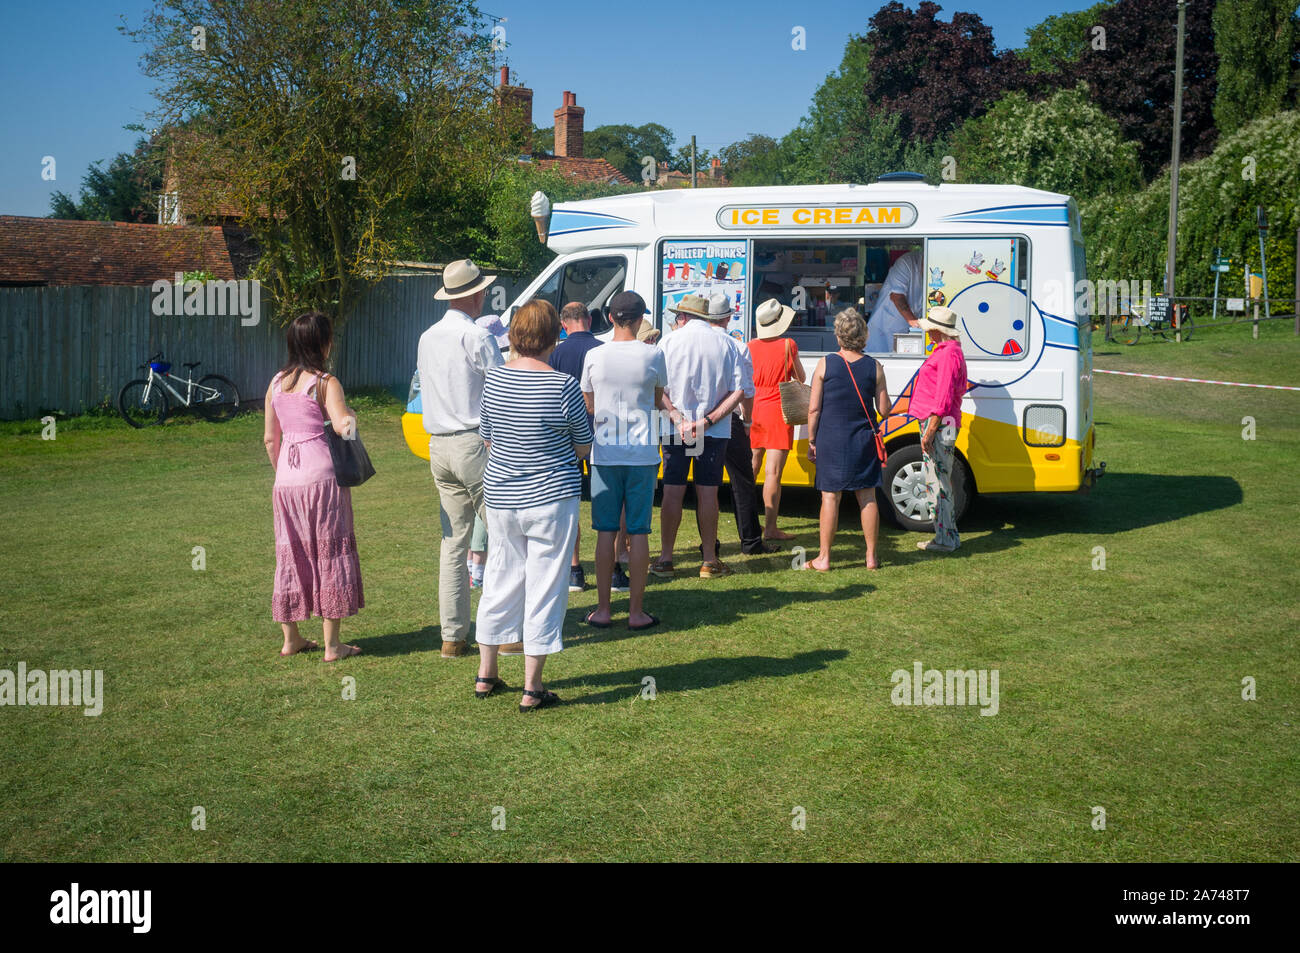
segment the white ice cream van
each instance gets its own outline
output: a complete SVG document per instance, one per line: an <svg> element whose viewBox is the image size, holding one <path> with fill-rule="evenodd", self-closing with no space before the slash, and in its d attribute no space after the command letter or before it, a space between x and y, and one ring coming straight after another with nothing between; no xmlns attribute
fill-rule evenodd
<svg viewBox="0 0 1300 953"><path fill-rule="evenodd" d="M954 481L958 517L976 493L1069 492L1090 486L1105 469L1095 465L1089 315L1076 313L1075 284L1086 277L1084 249L1076 204L1067 196L1015 186L928 184L918 176L898 173L871 184L654 191L541 207L537 230L557 257L508 308L504 321L525 301L541 296L558 307L582 300L593 313L593 332L609 334L608 301L625 288L644 296L654 325L671 334L670 308L685 294L726 294L734 304L729 333L746 342L754 332L754 305L773 296L799 313L790 331L809 376L819 357L838 348L832 328L836 311L853 304L869 316L892 265L909 251L923 256L924 308L945 304L959 315L968 372ZM907 414L911 388L926 349L921 332L906 329L867 349L884 367L893 409L883 428L889 454L884 490L895 520L908 529L927 529L918 424ZM815 467L807 458L807 428L800 427L781 480L785 486L812 486ZM427 455L427 440L418 421L418 393L404 424L413 451Z"/></svg>

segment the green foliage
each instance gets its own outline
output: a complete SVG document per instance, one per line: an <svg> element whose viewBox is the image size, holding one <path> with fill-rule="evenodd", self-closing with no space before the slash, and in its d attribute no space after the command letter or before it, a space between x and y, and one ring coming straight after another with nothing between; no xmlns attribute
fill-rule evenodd
<svg viewBox="0 0 1300 953"><path fill-rule="evenodd" d="M145 223L156 220L156 195L162 190L162 171L158 152L149 141L140 138L132 153L120 153L110 161L107 169L102 168L103 160L93 163L82 180L79 197L75 200L61 191L55 191L51 197L51 218Z"/></svg>
<svg viewBox="0 0 1300 953"><path fill-rule="evenodd" d="M536 276L555 255L538 241L535 226L530 214L530 198L535 191L541 190L555 203L642 191L642 185L623 186L574 179L526 164L514 163L500 172L482 199L486 214L479 225L469 231L470 248L465 251L479 264L519 275L529 279Z"/></svg>
<svg viewBox="0 0 1300 953"><path fill-rule="evenodd" d="M670 130L658 123L649 123L638 127L627 125L610 125L600 126L584 133L583 153L586 157L603 158L634 182L641 182L643 157L652 156L660 166L671 157L674 137Z"/></svg>
<svg viewBox="0 0 1300 953"><path fill-rule="evenodd" d="M1103 0L1090 8L1049 16L1040 23L1026 30L1026 45L1020 52L1027 62L1030 72L1038 74L1059 72L1063 64L1076 62L1092 42L1091 29L1098 24L1101 11L1113 4L1114 0Z"/></svg>
<svg viewBox="0 0 1300 953"><path fill-rule="evenodd" d="M1257 271L1259 258L1255 211L1257 204L1267 208L1270 226L1267 244L1270 293L1279 298L1293 294L1295 240L1300 221L1300 111L1285 111L1247 124L1232 136L1224 138L1210 156L1181 166L1176 294L1207 297L1213 293L1214 277L1208 270L1216 249L1232 259L1233 269L1222 277L1222 293L1239 294L1244 290L1244 269L1247 262ZM1170 180L1166 171L1141 192L1097 198L1083 206L1082 212L1089 253L1089 272L1094 277L1152 279L1154 287L1161 287L1164 270Z"/></svg>
<svg viewBox="0 0 1300 953"><path fill-rule="evenodd" d="M1233 0L1216 4L1213 13L1214 41L1219 63L1213 113L1220 135L1230 135L1250 120L1271 114L1287 105L1289 86L1294 70L1297 36L1296 6L1293 0Z"/></svg>
<svg viewBox="0 0 1300 953"><path fill-rule="evenodd" d="M770 137L758 134L752 134L745 139L724 148L717 154L722 162L722 171L732 186L757 186L783 184L784 180L786 158L780 142Z"/></svg>
<svg viewBox="0 0 1300 953"><path fill-rule="evenodd" d="M952 138L951 151L956 161L957 181L1014 184L1072 195L1080 199L1102 194L1132 191L1142 186L1137 144L1123 140L1117 123L1091 102L1086 86L1080 84L1073 89L1060 90L1046 100L1036 103L1020 92L1009 92L983 116L962 125Z"/></svg>
<svg viewBox="0 0 1300 953"><path fill-rule="evenodd" d="M469 218L468 199L488 178L509 144L505 125L494 120L493 90L486 79L490 58L484 22L470 0L284 0L158 0L140 28L124 32L145 46L144 72L159 81L157 114L181 180L182 204L188 215L234 207L263 253L253 276L262 279L280 316L320 307L342 322L366 285L381 276L398 251L449 224L457 228ZM202 38L190 31L202 24Z"/></svg>

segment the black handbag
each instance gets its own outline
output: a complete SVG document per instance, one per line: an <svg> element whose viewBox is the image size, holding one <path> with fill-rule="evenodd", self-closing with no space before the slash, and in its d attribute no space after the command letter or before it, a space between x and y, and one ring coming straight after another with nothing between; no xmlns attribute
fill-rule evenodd
<svg viewBox="0 0 1300 953"><path fill-rule="evenodd" d="M375 469L358 434L351 439L346 439L335 431L325 409L323 395L323 385L329 375L322 375L317 382L317 401L321 409L324 421L324 434L328 443L337 485L344 487L359 486L375 475Z"/></svg>

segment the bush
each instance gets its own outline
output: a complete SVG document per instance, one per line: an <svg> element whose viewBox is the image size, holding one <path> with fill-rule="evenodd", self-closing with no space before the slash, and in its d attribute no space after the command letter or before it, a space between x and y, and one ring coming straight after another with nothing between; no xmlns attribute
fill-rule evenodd
<svg viewBox="0 0 1300 953"><path fill-rule="evenodd" d="M1181 296L1208 296L1213 293L1214 275L1208 270L1216 249L1232 259L1232 269L1222 276L1221 294L1238 295L1244 291L1245 262L1249 261L1253 271L1259 267L1255 206L1264 205L1271 225L1266 246L1271 297L1290 297L1293 293L1296 230L1300 225L1300 111L1284 111L1248 124L1221 142L1210 156L1181 166L1179 202L1176 293ZM1169 195L1169 175L1167 169L1146 189L1132 193L1103 196L1085 204L1082 211L1091 276L1128 279L1151 278L1155 289L1163 286Z"/></svg>

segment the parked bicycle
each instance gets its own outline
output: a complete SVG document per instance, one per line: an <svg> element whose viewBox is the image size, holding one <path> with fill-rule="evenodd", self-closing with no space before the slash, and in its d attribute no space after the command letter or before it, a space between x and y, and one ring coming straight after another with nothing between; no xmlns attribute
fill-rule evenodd
<svg viewBox="0 0 1300 953"><path fill-rule="evenodd" d="M194 372L202 362L183 363L189 375L183 379L170 373L172 364L164 360L161 351L140 367L148 370L148 377L129 381L119 393L118 404L119 411L128 424L136 428L163 424L172 406L167 394L186 407L195 407L206 419L219 422L230 420L238 414L240 399L236 385L230 379L218 374L207 374L195 382ZM183 394L169 381L182 385Z"/></svg>
<svg viewBox="0 0 1300 953"><path fill-rule="evenodd" d="M1162 311L1153 312L1149 303L1147 307L1133 306L1120 315L1114 325L1113 335L1116 340L1128 346L1136 345L1144 330L1152 337L1158 335L1165 340L1176 340L1174 335L1181 332L1183 342L1190 339L1194 330L1194 323L1187 305L1183 304L1166 305Z"/></svg>

